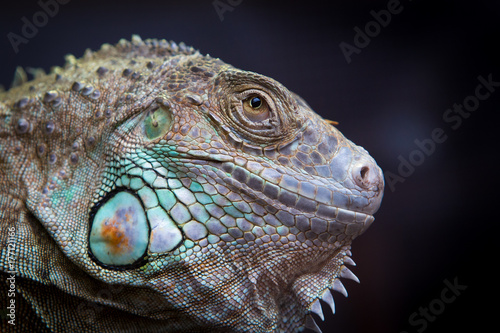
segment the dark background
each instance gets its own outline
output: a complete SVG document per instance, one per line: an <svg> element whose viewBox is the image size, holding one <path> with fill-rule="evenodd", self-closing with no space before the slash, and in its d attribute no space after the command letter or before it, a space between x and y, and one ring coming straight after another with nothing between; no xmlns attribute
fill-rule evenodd
<svg viewBox="0 0 500 333"><path fill-rule="evenodd" d="M429 139L434 128L442 128L447 138L402 182L395 183L393 191L386 185L385 197L374 224L353 245L353 257L359 266L352 268L362 283L344 282L350 294L346 300L341 294L334 294L337 307L336 316L325 312L326 321L319 324L324 332L449 332L471 328L475 332L495 330L498 310L498 283L495 268L498 262L498 195L499 162L497 144L500 87L454 130L442 119L447 109L474 94L479 75L500 82L499 59L500 5L494 1L401 1L402 10L357 54L348 63L339 46L341 42L353 44L356 26L364 30L365 24L373 20L369 11L386 9L388 1L344 1L334 4L317 1L243 1L224 13L222 22L211 1L93 1L73 0L59 7L59 12L15 53L7 37L9 31L21 35L23 15L30 20L41 8L34 0L1 5L0 10L0 84L9 87L16 66L49 68L64 63L63 56L69 52L80 58L86 48L98 49L103 42L114 43L135 33L144 38L164 38L188 44L239 68L254 71L272 77L303 97L322 116L340 122L339 128L348 138L367 149L386 173L398 174L399 159L417 155L414 140ZM439 307L445 279L468 287L443 309ZM440 315L412 327L408 316L431 304Z"/></svg>

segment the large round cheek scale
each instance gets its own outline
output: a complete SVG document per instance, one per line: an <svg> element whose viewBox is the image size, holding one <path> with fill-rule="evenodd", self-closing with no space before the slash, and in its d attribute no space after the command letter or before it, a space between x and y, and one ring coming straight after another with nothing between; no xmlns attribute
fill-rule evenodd
<svg viewBox="0 0 500 333"><path fill-rule="evenodd" d="M90 249L93 255L103 264L116 266L132 264L143 257L148 245L149 233L149 227L144 210L139 200L133 194L126 192L118 192L114 196L101 206L95 215L93 221L89 239Z"/></svg>

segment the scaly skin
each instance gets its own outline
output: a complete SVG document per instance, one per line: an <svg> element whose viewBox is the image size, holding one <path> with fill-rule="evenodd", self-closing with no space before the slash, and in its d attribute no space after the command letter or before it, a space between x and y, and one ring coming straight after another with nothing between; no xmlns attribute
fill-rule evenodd
<svg viewBox="0 0 500 333"><path fill-rule="evenodd" d="M16 289L15 327L2 319L2 331L105 332L294 332L317 327L309 313L321 314L320 298L333 305L330 289L345 292L339 277L357 279L348 269L351 241L370 225L381 201L383 190L382 172L366 151L345 138L336 128L312 111L303 100L272 79L235 68L183 45L133 37L131 42L121 41L116 46L104 45L99 52L87 51L81 60L68 55L66 65L0 94L0 192L1 224L0 241L2 282L13 275ZM2 284L2 309L7 308L9 283Z"/></svg>

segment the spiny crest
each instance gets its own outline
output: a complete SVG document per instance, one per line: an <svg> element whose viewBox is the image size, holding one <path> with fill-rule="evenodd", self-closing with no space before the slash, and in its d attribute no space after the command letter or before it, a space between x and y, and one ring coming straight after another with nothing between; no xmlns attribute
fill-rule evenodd
<svg viewBox="0 0 500 333"><path fill-rule="evenodd" d="M119 56L125 58L143 57L154 58L170 57L180 55L191 55L199 52L192 47L187 46L182 42L178 44L173 41L167 41L164 39L149 39L143 40L137 35L133 35L130 41L122 39L115 45L111 45L106 43L101 46L100 50L94 51L87 49L82 58L83 61L89 61L115 56ZM66 66L74 65L77 59L72 55L66 55Z"/></svg>
<svg viewBox="0 0 500 333"><path fill-rule="evenodd" d="M199 51L190 46L186 46L182 41L178 44L173 41L168 41L164 39L150 39L142 40L139 35L132 35L131 40L121 39L117 44L113 45L107 43L103 44L97 52L87 48L82 58L78 58L71 54L65 55L65 68L76 66L79 61L92 61L109 57L133 58L138 56L142 57L159 58L166 58L179 55L193 55ZM28 68L17 67L12 81L11 88L19 86L27 82L33 78L41 77L45 75L45 71L41 68ZM57 73L61 71L61 67L56 66L52 67L49 74ZM28 74L32 77L31 79Z"/></svg>

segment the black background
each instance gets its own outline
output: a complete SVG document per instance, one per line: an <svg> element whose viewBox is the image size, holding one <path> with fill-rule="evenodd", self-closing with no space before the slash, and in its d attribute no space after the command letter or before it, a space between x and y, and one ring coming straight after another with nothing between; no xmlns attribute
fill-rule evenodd
<svg viewBox="0 0 500 333"><path fill-rule="evenodd" d="M350 298L335 293L337 314L325 313L326 321L319 324L324 332L447 332L470 329L475 332L495 330L498 299L497 264L499 162L497 144L500 87L454 130L442 118L447 110L475 93L479 75L500 83L499 59L500 5L494 1L401 1L402 10L357 54L348 63L339 46L341 42L353 44L356 26L362 29L373 19L369 11L386 9L388 1L346 1L331 3L316 1L233 1L232 11L224 11L222 22L211 1L94 1L70 0L15 53L7 37L10 32L20 35L23 15L31 21L41 7L34 0L0 5L0 84L9 87L16 66L49 68L64 63L63 56L69 52L80 58L86 48L98 49L102 43L114 43L135 33L144 38L164 38L188 44L237 67L270 76L300 95L323 117L341 122L339 128L348 138L367 149L385 172L398 173L399 157L417 156L415 140L429 139L434 128L442 128L447 138L402 182L395 183L393 191L387 184L384 200L374 223L366 233L353 242L353 257L358 266L352 269L361 281L360 285L350 281L345 282ZM468 286L455 300L441 309L439 303L446 280ZM409 316L431 304L443 312L426 324L410 325Z"/></svg>

